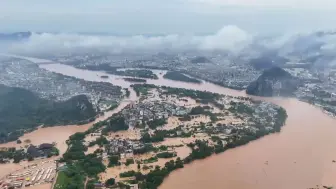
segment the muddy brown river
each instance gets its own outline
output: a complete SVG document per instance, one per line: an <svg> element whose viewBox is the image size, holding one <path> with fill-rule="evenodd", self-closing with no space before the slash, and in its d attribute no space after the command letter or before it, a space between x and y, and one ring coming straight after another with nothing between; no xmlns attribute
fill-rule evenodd
<svg viewBox="0 0 336 189"><path fill-rule="evenodd" d="M287 110L288 118L286 124L283 128L280 133L269 135L244 146L229 150L221 154L212 156L204 160L199 160L185 166L185 168L175 171L166 178L160 189L202 189L206 188L217 189L296 189L323 188L323 186L336 186L336 163L332 163L336 158L336 120L326 115L319 109L306 103L294 99L284 98L257 98L275 103L283 107ZM70 66L59 64L40 64L40 67L55 72L70 76L93 81L107 81L123 87L129 87L130 83L122 80L120 76L109 75L108 79L103 79L99 77L102 75L108 75L102 72L90 71L77 69ZM225 88L206 82L199 84L193 84L168 80L164 78L159 74L159 80L147 80L149 84L163 85L167 86L208 91L236 96L245 96L244 92ZM164 71L156 71L157 74ZM44 61L37 61L38 64Z"/></svg>

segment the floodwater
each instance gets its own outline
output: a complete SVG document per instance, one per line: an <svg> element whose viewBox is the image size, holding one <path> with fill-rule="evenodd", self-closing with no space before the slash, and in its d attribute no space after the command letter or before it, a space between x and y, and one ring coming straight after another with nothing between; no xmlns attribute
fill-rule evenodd
<svg viewBox="0 0 336 189"><path fill-rule="evenodd" d="M294 99L278 98L257 98L275 103L283 107L287 110L288 117L287 122L280 133L269 135L244 146L229 150L224 153L212 156L204 160L195 161L184 168L173 172L164 182L160 188L163 189L169 189L173 188L178 189L201 189L205 188L220 189L293 189L322 188L322 186L336 186L336 163L332 163L336 158L336 120L326 115L319 109L306 103ZM119 78L122 77L109 75L110 79L101 79L99 75L106 74L102 72L89 71L76 69L70 66L59 64L43 64L41 68L71 76L93 81L108 81L116 85L127 87L131 84ZM147 83L167 86L209 91L224 94L236 96L245 96L244 92L232 90L225 88L206 82L199 84L195 84L173 81L165 79L160 76L159 80L148 80Z"/></svg>
<svg viewBox="0 0 336 189"><path fill-rule="evenodd" d="M2 56L16 58L26 59L27 60L35 63L42 64L46 63L47 64L52 62L54 61L39 58L29 57L17 55L5 53L0 53L0 56Z"/></svg>
<svg viewBox="0 0 336 189"><path fill-rule="evenodd" d="M98 118L93 122L83 125L77 126L79 125L74 125L60 126L40 128L30 133L23 135L20 139L22 142L21 144L17 144L16 141L2 144L0 144L0 148L3 147L11 147L22 148L29 144L38 145L44 143L56 143L56 147L60 150L60 154L63 154L67 150L67 146L66 141L70 136L78 132L83 132L90 128L93 124L99 121L104 120L123 109L123 108L129 104L129 102L128 101L124 101L115 109L111 111L106 112L106 113ZM24 141L28 139L32 142L29 143L25 143ZM131 93L131 97L132 96L136 95ZM1 165L0 168L1 170Z"/></svg>
<svg viewBox="0 0 336 189"><path fill-rule="evenodd" d="M54 72L63 74L68 76L72 76L81 79L92 81L110 82L115 85L122 86L120 87L126 88L133 84L122 79L125 77L110 74L106 74L105 72L98 71L94 71L78 69L68 65L60 64L40 64L40 68L46 69L46 70ZM163 78L163 75L168 71L160 70L151 70L158 75L159 79L156 80L152 79L147 79L147 84L154 84L160 86L168 86L178 88L182 88L214 92L224 94L235 96L245 96L245 91L238 91L229 89L204 81L200 84L189 83L176 81ZM106 79L101 78L102 75L106 75L110 77Z"/></svg>
<svg viewBox="0 0 336 189"><path fill-rule="evenodd" d="M336 127L335 120L327 116L318 109L312 106L294 99L279 99L273 101L286 109L289 116L286 125L280 133L267 136L263 138L252 142L247 145L233 149L221 154L210 157L204 160L194 162L183 169L173 172L164 182L160 189L180 188L185 189L191 188L196 189L202 189L208 187L214 189L224 189L222 188L234 189L305 189L323 185L328 186L336 186L336 163L332 163L336 158L336 137L335 139Z"/></svg>

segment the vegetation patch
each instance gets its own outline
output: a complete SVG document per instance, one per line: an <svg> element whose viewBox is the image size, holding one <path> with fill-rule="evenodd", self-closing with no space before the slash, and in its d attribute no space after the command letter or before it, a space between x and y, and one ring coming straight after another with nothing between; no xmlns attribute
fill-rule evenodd
<svg viewBox="0 0 336 189"><path fill-rule="evenodd" d="M201 81L197 79L189 77L179 72L173 71L168 71L163 77L167 79L178 81L180 81L192 83L201 83Z"/></svg>
<svg viewBox="0 0 336 189"><path fill-rule="evenodd" d="M68 100L60 102L56 102L40 98L34 93L28 90L20 88L9 87L0 84L0 126L0 143L16 140L26 132L34 130L37 126L44 125L48 126L74 124L82 124L93 121L97 113L96 112L86 96L82 95L76 96Z"/></svg>
<svg viewBox="0 0 336 189"><path fill-rule="evenodd" d="M159 158L169 158L176 157L176 153L170 152L162 152L155 155Z"/></svg>
<svg viewBox="0 0 336 189"><path fill-rule="evenodd" d="M54 186L54 189L67 189L67 187L71 182L71 178L67 176L65 172L63 171L59 171L58 173L56 182Z"/></svg>

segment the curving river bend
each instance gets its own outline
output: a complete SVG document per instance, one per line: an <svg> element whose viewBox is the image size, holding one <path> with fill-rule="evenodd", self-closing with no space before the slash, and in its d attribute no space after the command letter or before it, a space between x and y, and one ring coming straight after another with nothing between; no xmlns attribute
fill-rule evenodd
<svg viewBox="0 0 336 189"><path fill-rule="evenodd" d="M267 98L253 97L278 104L286 109L288 116L286 124L283 128L280 133L270 135L250 143L244 146L229 150L221 154L212 156L204 160L195 161L184 168L176 171L166 178L160 189L202 189L206 188L217 189L294 189L323 188L322 186L336 186L336 163L332 163L336 158L336 120L326 115L319 109L313 106L295 99L283 98ZM109 75L109 78L105 79L100 78L101 75L108 75L102 72L83 70L77 69L73 67L61 64L40 64L40 67L47 70L87 80L96 81L107 81L123 87L129 87L130 83L122 80L120 76ZM159 80L147 80L149 84L163 85L167 86L209 91L223 94L227 94L237 96L245 96L245 92L228 89L206 82L199 84L193 84L168 80L163 78L160 74L165 71L155 71L159 74ZM39 64L46 60L26 58Z"/></svg>

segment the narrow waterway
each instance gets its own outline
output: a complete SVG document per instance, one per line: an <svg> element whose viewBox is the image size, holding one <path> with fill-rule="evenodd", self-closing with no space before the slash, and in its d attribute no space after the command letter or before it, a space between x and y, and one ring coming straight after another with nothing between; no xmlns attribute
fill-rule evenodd
<svg viewBox="0 0 336 189"><path fill-rule="evenodd" d="M336 186L336 163L332 163L336 158L336 120L326 115L319 109L306 103L294 99L276 98L257 98L267 101L275 103L283 107L287 110L288 118L287 122L280 133L267 136L258 140L252 142L244 146L229 150L224 153L210 157L204 160L200 160L185 166L185 168L173 172L164 182L160 188L163 189L201 189L205 188L218 189L292 189L300 189L317 188L322 188L322 185L327 186ZM70 66L59 64L41 64L39 67L55 72L70 76L92 81L107 81L124 88L130 86L130 83L120 79L123 77L110 75L108 79L103 79L99 77L102 75L109 75L102 72L83 70L77 69ZM159 74L159 80L150 80L146 83L166 86L209 91L224 94L238 96L245 96L244 91L237 91L218 86L207 82L200 84L195 84L173 81L165 79ZM38 61L39 64L44 61Z"/></svg>

